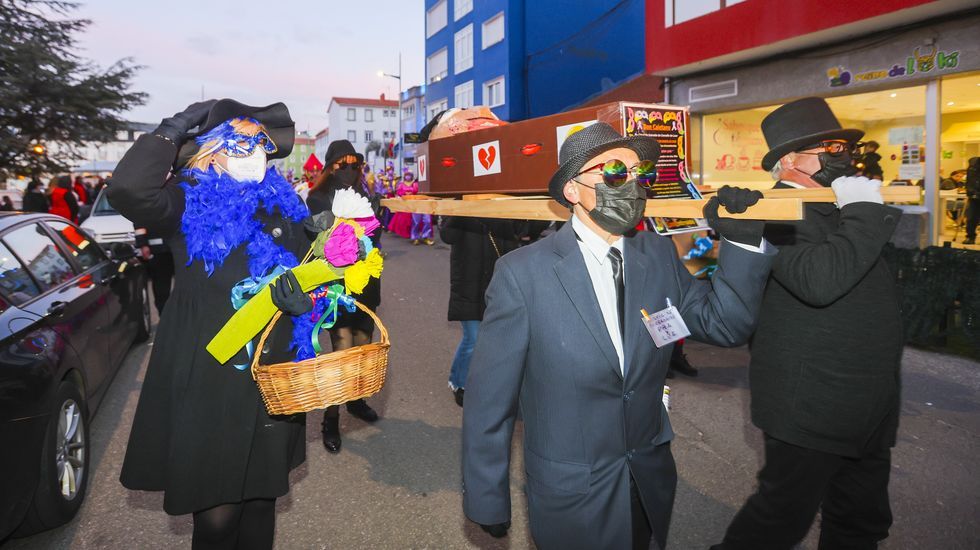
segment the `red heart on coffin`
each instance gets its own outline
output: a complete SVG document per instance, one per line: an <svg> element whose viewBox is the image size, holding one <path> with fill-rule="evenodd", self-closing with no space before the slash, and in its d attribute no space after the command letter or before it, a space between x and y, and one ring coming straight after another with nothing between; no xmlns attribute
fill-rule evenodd
<svg viewBox="0 0 980 550"><path fill-rule="evenodd" d="M496 148L492 145L486 148L481 148L478 153L478 159L485 170L489 170L493 164L495 159L496 153Z"/></svg>
<svg viewBox="0 0 980 550"><path fill-rule="evenodd" d="M419 173L420 179L424 179L425 177L425 173L426 163L425 158L421 158L418 163L419 165Z"/></svg>

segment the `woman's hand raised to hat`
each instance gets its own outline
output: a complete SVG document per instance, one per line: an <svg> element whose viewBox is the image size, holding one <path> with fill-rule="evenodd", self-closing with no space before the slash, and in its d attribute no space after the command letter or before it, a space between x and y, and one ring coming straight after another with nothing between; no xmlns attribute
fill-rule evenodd
<svg viewBox="0 0 980 550"><path fill-rule="evenodd" d="M211 109L217 101L213 99L192 104L182 111L177 113L171 117L162 120L161 124L152 133L173 142L175 146L179 147L185 139L189 130L200 125L206 120Z"/></svg>
<svg viewBox="0 0 980 550"><path fill-rule="evenodd" d="M722 237L730 241L753 246L759 246L762 240L764 225L764 221L730 218L721 218L718 213L719 206L724 206L729 213L735 214L744 212L764 196L761 192L744 188L724 186L704 205L703 214L711 228Z"/></svg>
<svg viewBox="0 0 980 550"><path fill-rule="evenodd" d="M831 186L836 198L836 205L841 209L850 204L861 202L867 202L879 204L883 204L883 199L880 190L882 181L861 176L845 176L838 178L832 182Z"/></svg>

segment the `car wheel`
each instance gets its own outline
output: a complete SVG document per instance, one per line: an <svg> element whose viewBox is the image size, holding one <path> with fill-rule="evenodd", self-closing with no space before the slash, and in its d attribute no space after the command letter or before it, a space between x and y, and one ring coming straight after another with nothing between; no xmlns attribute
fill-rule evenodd
<svg viewBox="0 0 980 550"><path fill-rule="evenodd" d="M141 289L139 324L135 341L137 343L141 343L146 341L150 338L151 322L151 308L148 285L144 284Z"/></svg>
<svg viewBox="0 0 980 550"><path fill-rule="evenodd" d="M72 381L66 380L59 385L52 414L49 420L42 451L39 483L23 524L16 531L17 537L53 528L68 522L76 515L84 499L89 475L89 440L88 413L85 401L78 387Z"/></svg>

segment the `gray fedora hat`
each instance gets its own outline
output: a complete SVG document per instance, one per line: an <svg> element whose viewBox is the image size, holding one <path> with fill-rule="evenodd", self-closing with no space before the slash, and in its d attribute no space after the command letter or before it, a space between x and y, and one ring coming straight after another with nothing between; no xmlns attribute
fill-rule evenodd
<svg viewBox="0 0 980 550"><path fill-rule="evenodd" d="M549 182L549 193L557 202L566 207L572 206L565 198L562 191L565 183L581 171L590 159L609 150L620 148L626 148L635 152L641 160L651 160L655 162L659 159L660 147L655 138L651 136L638 136L624 137L608 124L600 122L587 127L568 137L559 151L559 167Z"/></svg>

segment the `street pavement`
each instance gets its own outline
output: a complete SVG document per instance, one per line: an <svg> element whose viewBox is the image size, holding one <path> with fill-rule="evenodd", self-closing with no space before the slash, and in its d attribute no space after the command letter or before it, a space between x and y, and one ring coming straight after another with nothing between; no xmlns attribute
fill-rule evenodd
<svg viewBox="0 0 980 550"><path fill-rule="evenodd" d="M514 438L512 468L513 527L508 538L495 541L462 516L460 490L460 411L447 387L449 365L461 334L458 324L445 321L449 290L448 249L445 245L417 246L387 234L382 242L387 254L380 315L389 330L392 344L388 379L382 392L368 400L383 418L372 426L341 412L343 448L339 455L327 455L320 442L321 411L307 416L307 462L291 473L292 491L278 502L277 549L533 548L527 526L519 424ZM908 348L904 356L904 398L899 441L893 456L891 499L895 522L883 549L978 549L980 540L980 363ZM672 445L678 467L679 480L668 547L678 549L703 549L720 540L730 519L752 491L762 456L762 436L748 420L747 349L721 349L691 341L685 348L700 377L671 379L671 419L677 436ZM168 517L162 510L162 494L127 491L117 482L132 420L152 343L132 349L91 426L92 460L87 498L77 518L59 529L0 544L0 550L41 549L190 548L191 516ZM801 548L816 548L819 518Z"/></svg>

